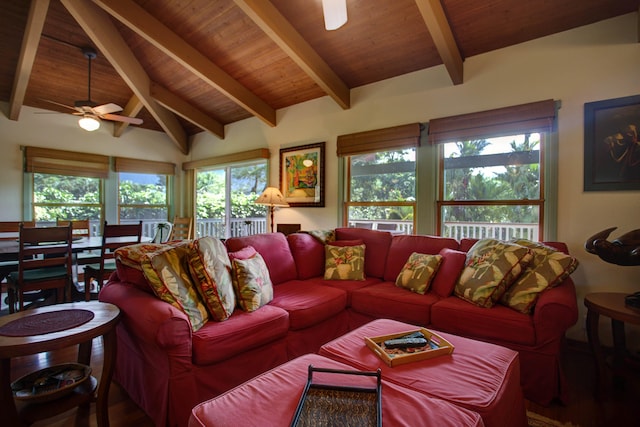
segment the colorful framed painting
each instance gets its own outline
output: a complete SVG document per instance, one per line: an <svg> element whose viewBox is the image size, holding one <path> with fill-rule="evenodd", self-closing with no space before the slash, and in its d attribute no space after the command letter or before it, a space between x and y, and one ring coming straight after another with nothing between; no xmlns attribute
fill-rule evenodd
<svg viewBox="0 0 640 427"><path fill-rule="evenodd" d="M640 129L640 95L632 96L587 103L584 106L585 121L584 164L584 191L611 191L640 190L640 141L637 134Z"/></svg>
<svg viewBox="0 0 640 427"><path fill-rule="evenodd" d="M325 142L321 142L307 145L280 149L280 170L281 190L287 202L293 207L324 207L325 203L324 194L324 180Z"/></svg>

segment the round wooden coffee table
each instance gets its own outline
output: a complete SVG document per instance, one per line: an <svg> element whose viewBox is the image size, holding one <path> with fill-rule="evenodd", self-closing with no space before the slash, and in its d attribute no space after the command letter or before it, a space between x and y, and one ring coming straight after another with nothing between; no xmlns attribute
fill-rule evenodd
<svg viewBox="0 0 640 427"><path fill-rule="evenodd" d="M115 359L116 345L115 326L119 320L120 311L115 305L93 301L48 306L0 317L0 411L3 421L3 425L16 426L27 424L61 413L80 405L96 402L96 414L98 426L108 426L108 395ZM91 356L92 340L100 335L103 339L104 353L104 361L99 383L94 377L75 388L73 393L48 402L38 403L20 403L16 405L11 387L11 358L55 350L78 345L77 363L90 366Z"/></svg>
<svg viewBox="0 0 640 427"><path fill-rule="evenodd" d="M602 292L586 294L584 303L588 310L586 324L588 340L596 361L597 377L597 394L604 392L606 388L605 381L605 359L599 337L599 320L601 314L611 319L614 349L613 371L615 383L621 382L622 378L616 375L624 364L626 349L626 341L624 327L624 323L640 324L640 310L625 306L625 293Z"/></svg>

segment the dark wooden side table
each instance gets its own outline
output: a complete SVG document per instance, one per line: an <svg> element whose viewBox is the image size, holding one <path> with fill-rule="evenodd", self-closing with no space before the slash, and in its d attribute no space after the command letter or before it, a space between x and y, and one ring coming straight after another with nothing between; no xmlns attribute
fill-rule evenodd
<svg viewBox="0 0 640 427"><path fill-rule="evenodd" d="M619 383L623 379L617 376L624 363L626 348L626 341L624 327L624 323L640 324L640 311L626 306L624 299L627 294L623 293L604 292L600 293L592 293L585 296L584 303L588 310L586 326L589 343L595 358L597 373L596 393L601 395L606 389L605 377L606 373L605 359L599 336L599 321L600 315L611 318L614 349L613 369L614 377L614 382Z"/></svg>
<svg viewBox="0 0 640 427"><path fill-rule="evenodd" d="M34 319L46 318L51 319L54 313L61 316L72 313L80 313L91 316L90 320L76 326L53 332L23 336L0 335L0 412L3 425L20 426L53 416L78 406L96 402L97 426L109 426L108 413L108 398L116 352L115 326L120 319L120 311L115 305L94 301L54 305L20 312L10 315L0 317L0 331L6 331L6 327L20 323L36 323ZM104 355L104 362L99 381L92 377L69 394L49 402L35 403L15 402L11 388L11 358L51 351L78 345L77 363L90 365L91 357L92 340L100 335L103 339Z"/></svg>

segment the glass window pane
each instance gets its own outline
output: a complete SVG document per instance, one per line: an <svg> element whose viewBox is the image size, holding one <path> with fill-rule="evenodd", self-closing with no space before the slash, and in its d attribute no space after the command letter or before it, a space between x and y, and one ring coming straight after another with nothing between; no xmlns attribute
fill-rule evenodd
<svg viewBox="0 0 640 427"><path fill-rule="evenodd" d="M350 156L350 202L379 201L400 201L415 200L415 149L409 149Z"/></svg>
<svg viewBox="0 0 640 427"><path fill-rule="evenodd" d="M539 220L539 207L531 205L460 205L456 206L443 206L441 210L442 225L441 236L458 239L465 238L494 238L504 240L519 238L538 240Z"/></svg>
<svg viewBox="0 0 640 427"><path fill-rule="evenodd" d="M481 140L457 142L444 144L444 176L443 180L444 200L519 200L540 198L540 134L517 135Z"/></svg>
<svg viewBox="0 0 640 427"><path fill-rule="evenodd" d="M165 175L130 173L119 173L119 201L121 205L167 205L167 179Z"/></svg>
<svg viewBox="0 0 640 427"><path fill-rule="evenodd" d="M34 220L40 222L54 222L58 219L64 220L79 219L101 220L101 197L100 193L101 183L99 178L93 178L33 173L33 198Z"/></svg>

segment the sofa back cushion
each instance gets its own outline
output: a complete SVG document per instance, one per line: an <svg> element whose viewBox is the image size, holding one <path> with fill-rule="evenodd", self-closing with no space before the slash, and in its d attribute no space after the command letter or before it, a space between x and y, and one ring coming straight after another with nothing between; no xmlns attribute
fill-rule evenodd
<svg viewBox="0 0 640 427"><path fill-rule="evenodd" d="M307 233L294 233L287 236L287 238L292 255L296 264L298 279L303 280L324 275L325 262L325 258L324 245L315 237Z"/></svg>
<svg viewBox="0 0 640 427"><path fill-rule="evenodd" d="M365 245L365 251L364 270L366 277L370 277L383 278L384 276L386 263L392 238L391 234L387 232L358 228L336 228L336 240L362 240ZM392 280L396 281L394 276ZM405 259L400 267L404 264Z"/></svg>
<svg viewBox="0 0 640 427"><path fill-rule="evenodd" d="M385 281L395 281L404 265L413 252L434 255L439 254L443 248L458 249L458 242L454 239L435 236L413 235L394 235L391 241L388 255L386 261L384 276Z"/></svg>
<svg viewBox="0 0 640 427"><path fill-rule="evenodd" d="M281 233L267 233L240 237L233 237L226 240L226 244L228 252L235 252L240 250L247 246L252 246L262 257L269 271L271 282L275 285L291 280L295 280L298 276L295 261L291 251L286 237Z"/></svg>

